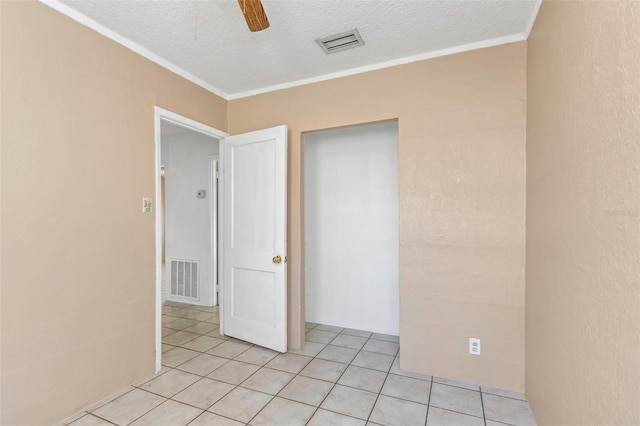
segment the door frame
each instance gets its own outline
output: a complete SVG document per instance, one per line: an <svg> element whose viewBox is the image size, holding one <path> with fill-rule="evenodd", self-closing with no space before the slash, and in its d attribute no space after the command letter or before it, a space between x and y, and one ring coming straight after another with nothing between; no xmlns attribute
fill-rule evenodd
<svg viewBox="0 0 640 426"><path fill-rule="evenodd" d="M228 135L227 133L199 122L160 107L154 105L155 147L155 160L154 164L155 184L155 258L155 279L156 283L155 290L155 345L156 349L155 364L155 370L157 374L161 368L162 345L161 343L162 337L161 333L162 329L162 240L164 231L162 225L162 206L161 173L160 169L161 163L161 122L165 121L205 135L220 140Z"/></svg>
<svg viewBox="0 0 640 426"><path fill-rule="evenodd" d="M220 282L218 274L220 264L219 262L221 254L220 243L218 236L218 226L211 226L211 250L212 258L217 260L213 262L211 275L212 281L212 303L214 306L220 304L219 293ZM217 154L209 157L211 174L210 178L211 182L211 220L212 224L218 224L219 217L218 212L219 194L218 181L219 171L218 173L219 154Z"/></svg>

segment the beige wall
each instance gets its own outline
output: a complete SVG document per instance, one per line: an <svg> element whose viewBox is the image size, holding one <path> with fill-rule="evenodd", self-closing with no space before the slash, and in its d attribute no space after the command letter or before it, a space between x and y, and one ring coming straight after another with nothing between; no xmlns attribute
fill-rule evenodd
<svg viewBox="0 0 640 426"><path fill-rule="evenodd" d="M454 55L231 101L228 108L229 130L232 134L282 124L289 124L289 235L290 345L299 345L303 335L299 319L304 318L302 231L301 132L399 118L400 258L400 325L402 368L519 391L524 390L525 119L525 87L526 43L517 43ZM468 337L481 337L483 352L481 357L468 355Z"/></svg>
<svg viewBox="0 0 640 426"><path fill-rule="evenodd" d="M544 2L529 41L528 58L527 177L526 356L526 391L540 425L640 425L640 52L640 2Z"/></svg>
<svg viewBox="0 0 640 426"><path fill-rule="evenodd" d="M154 216L141 214L141 197L154 195L154 104L224 130L226 126L226 102L38 2L2 2L1 7L2 65L1 169L2 173L2 287L1 291L2 383L2 425L50 424L154 371Z"/></svg>

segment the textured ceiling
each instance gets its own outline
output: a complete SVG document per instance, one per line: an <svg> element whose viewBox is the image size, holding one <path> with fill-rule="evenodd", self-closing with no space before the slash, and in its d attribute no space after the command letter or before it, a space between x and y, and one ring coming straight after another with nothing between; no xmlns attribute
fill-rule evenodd
<svg viewBox="0 0 640 426"><path fill-rule="evenodd" d="M387 0L383 1L329 0L262 0L272 26L266 30L255 33L249 32L237 2L233 0L118 0L53 0L46 3L72 10L74 15L83 15L157 56L161 63L165 60L184 75L227 98L234 98L333 75L346 74L473 48L526 39L539 6L538 0L477 0L471 1ZM357 28L365 41L366 46L326 55L316 43L314 39Z"/></svg>

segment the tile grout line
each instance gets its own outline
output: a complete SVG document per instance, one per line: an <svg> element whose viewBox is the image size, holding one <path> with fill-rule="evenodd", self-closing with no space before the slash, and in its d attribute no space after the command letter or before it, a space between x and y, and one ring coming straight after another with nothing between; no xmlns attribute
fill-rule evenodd
<svg viewBox="0 0 640 426"><path fill-rule="evenodd" d="M484 408L483 395L481 391L480 392L480 398L482 410L482 414L484 425L486 426L486 417ZM480 387L479 389L481 389Z"/></svg>
<svg viewBox="0 0 640 426"><path fill-rule="evenodd" d="M427 402L427 410L425 420L425 426L426 426L428 420L429 414L429 410L431 406L430 403L431 398L433 390L433 376L432 374L431 378L429 390L429 394Z"/></svg>

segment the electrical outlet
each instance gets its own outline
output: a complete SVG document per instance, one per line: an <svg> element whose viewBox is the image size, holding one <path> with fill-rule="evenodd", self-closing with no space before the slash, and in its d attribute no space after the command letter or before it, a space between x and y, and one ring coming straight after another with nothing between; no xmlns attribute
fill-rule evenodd
<svg viewBox="0 0 640 426"><path fill-rule="evenodd" d="M474 355L481 355L481 340L478 338L469 338L469 354Z"/></svg>

